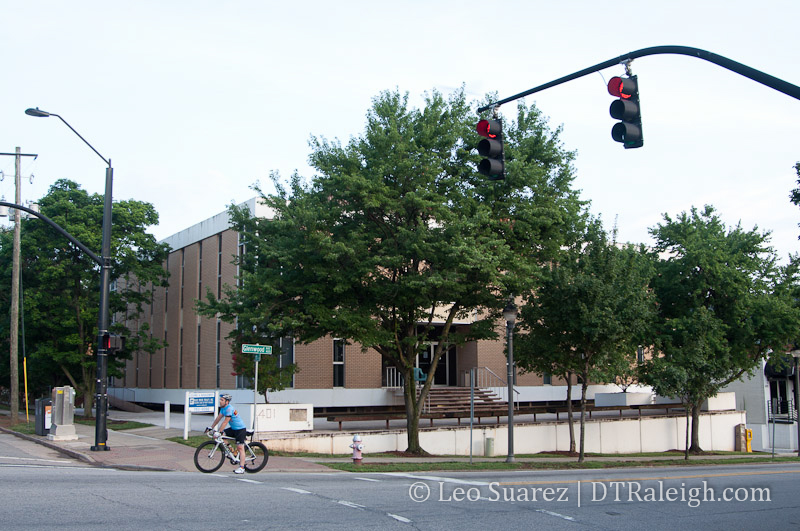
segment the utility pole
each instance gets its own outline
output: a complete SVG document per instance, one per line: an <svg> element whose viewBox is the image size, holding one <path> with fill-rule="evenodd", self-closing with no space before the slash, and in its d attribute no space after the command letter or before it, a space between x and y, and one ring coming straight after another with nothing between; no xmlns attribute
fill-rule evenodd
<svg viewBox="0 0 800 531"><path fill-rule="evenodd" d="M10 404L12 425L19 422L19 372L18 368L19 350L19 299L20 277L21 216L19 209L14 209L14 224L12 258L12 278L10 320ZM0 153L0 155L15 156L15 204L21 204L21 156L28 156L35 156L37 155L22 154L20 147L16 147L15 153Z"/></svg>

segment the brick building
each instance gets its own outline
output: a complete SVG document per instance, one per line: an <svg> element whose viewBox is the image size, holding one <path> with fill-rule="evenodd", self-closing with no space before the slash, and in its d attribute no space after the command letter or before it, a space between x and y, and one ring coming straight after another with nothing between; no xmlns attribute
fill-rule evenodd
<svg viewBox="0 0 800 531"><path fill-rule="evenodd" d="M233 375L231 344L226 338L234 326L216 319L198 316L193 309L196 299L204 296L209 288L219 297L224 285L236 285L237 269L231 259L242 251L237 233L230 228L226 211L165 239L172 249L165 265L170 274L169 288L157 288L152 303L132 326L141 327L146 325L153 336L164 339L168 346L151 355L138 351L126 365L123 377L112 380L108 394L130 402L183 404L186 391L218 390L234 394L234 402L252 402L253 392L246 377ZM270 401L311 403L317 407L371 406L402 404L402 395L398 390L399 379L393 368L383 366L380 354L327 336L309 345L294 344L289 340L282 341L279 355L282 363L296 363L298 370L289 389L269 394ZM473 342L451 350L441 359L435 375L435 386L469 386L468 370L480 366L479 386L497 388L502 395L506 373L505 340ZM565 400L564 384L535 374L519 374L516 381L516 399L525 402ZM245 203L253 215L270 218L271 211L254 198ZM429 357L422 353L417 364L424 372L429 364ZM501 339L504 323L498 322ZM456 326L470 326L466 320Z"/></svg>

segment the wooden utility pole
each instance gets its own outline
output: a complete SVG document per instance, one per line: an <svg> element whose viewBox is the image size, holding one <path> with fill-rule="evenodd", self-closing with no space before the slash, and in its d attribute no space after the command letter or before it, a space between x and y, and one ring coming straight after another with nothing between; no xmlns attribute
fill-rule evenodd
<svg viewBox="0 0 800 531"><path fill-rule="evenodd" d="M21 214L19 209L14 208L14 224L12 258L12 275L10 321L10 415L12 425L19 422L19 320L20 280ZM15 153L0 153L0 155L15 156L15 205L21 205L21 156L37 156L32 154L21 154L21 147L16 147Z"/></svg>
<svg viewBox="0 0 800 531"><path fill-rule="evenodd" d="M14 224L12 258L12 276L10 322L10 393L11 425L19 423L19 384L18 357L19 335L19 298L20 276L21 217L19 209L14 209ZM16 147L15 156L15 204L21 204L21 158L20 147Z"/></svg>

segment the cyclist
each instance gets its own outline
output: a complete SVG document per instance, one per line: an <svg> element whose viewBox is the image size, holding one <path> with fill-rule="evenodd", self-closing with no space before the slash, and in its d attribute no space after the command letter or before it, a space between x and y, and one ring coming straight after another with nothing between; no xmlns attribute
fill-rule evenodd
<svg viewBox="0 0 800 531"><path fill-rule="evenodd" d="M246 437L246 426L239 416L237 412L230 403L232 398L230 394L225 393L219 396L219 401L220 407L219 414L214 421L210 429L213 430L215 425L219 424L218 430L226 435L235 439L238 446L239 466L235 471L236 475L244 473L245 454L244 445Z"/></svg>

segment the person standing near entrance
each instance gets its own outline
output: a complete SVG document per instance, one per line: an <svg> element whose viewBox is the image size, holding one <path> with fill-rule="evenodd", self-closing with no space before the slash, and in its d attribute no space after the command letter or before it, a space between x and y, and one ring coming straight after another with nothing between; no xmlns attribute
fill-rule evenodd
<svg viewBox="0 0 800 531"><path fill-rule="evenodd" d="M220 410L218 415L212 424L211 429L213 430L215 425L219 424L218 430L226 435L235 439L237 444L239 460L239 466L235 471L236 475L244 473L245 453L244 448L244 444L246 437L246 426L236 411L231 404L232 395L226 393L221 395L219 399Z"/></svg>

